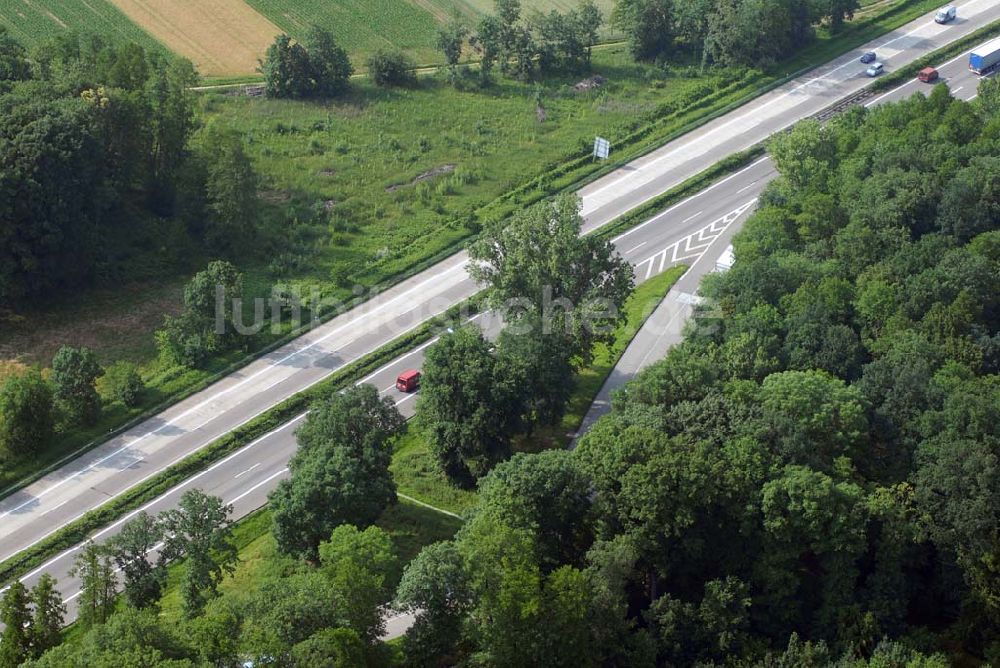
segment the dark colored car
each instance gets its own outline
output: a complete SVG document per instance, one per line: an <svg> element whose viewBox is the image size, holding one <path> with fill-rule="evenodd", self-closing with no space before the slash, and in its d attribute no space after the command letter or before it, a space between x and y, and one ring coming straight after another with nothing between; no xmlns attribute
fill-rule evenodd
<svg viewBox="0 0 1000 668"><path fill-rule="evenodd" d="M860 62L866 64L874 62L877 60L877 54L873 51L866 52L860 59Z"/></svg>

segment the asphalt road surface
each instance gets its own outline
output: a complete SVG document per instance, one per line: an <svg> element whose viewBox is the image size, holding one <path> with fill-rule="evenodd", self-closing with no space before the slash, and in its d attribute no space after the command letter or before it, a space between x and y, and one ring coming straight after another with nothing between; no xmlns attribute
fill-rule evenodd
<svg viewBox="0 0 1000 668"><path fill-rule="evenodd" d="M643 369L665 356L668 350L682 340L685 325L699 299L696 293L702 277L716 268L716 262L728 245L742 218L737 218L732 224L725 218L721 218L705 227L705 237L690 238L687 242L661 247L636 266L639 273L661 271L663 266L682 261L692 243L703 248L686 273L675 285L636 335L603 385L580 427L571 447L575 447L578 440L598 419L610 410L612 393L631 380ZM939 65L940 81L948 85L954 97L972 101L976 96L980 77L967 68L967 52ZM918 92L928 92L932 86L913 79L898 87L865 101L864 106L869 107L885 102L904 99ZM755 199L773 173L772 167L768 179L744 184L742 195ZM742 213L743 204L737 206L740 193L736 193L722 208L736 207L731 211ZM645 224L656 225L661 216L677 217L669 210ZM770 158L764 158L761 167L771 167ZM721 233L712 236L718 228Z"/></svg>
<svg viewBox="0 0 1000 668"><path fill-rule="evenodd" d="M255 362L0 503L0 558L8 557L144 479L151 476L260 413L472 294L476 289L465 273L466 257L462 253L405 282ZM689 177L730 152L746 148L800 118L813 114L866 83L857 56L873 46L891 69L1000 17L1000 7L982 0L959 4L960 21L941 27L924 18L814 72L617 171L581 191L588 232ZM620 252L636 266L639 281L681 261L693 267L664 303L692 293L701 275L715 263L697 259L718 252L748 213L759 191L774 174L769 160L763 159L615 239ZM232 504L237 518L263 505L268 492L287 471L286 463L294 448L294 421L234 453L144 507L151 514L174 506L181 493L197 487ZM420 365L421 347L364 379L394 397L404 415L413 412L413 395L400 395L391 387L398 371ZM76 548L54 558L24 578L30 586L44 570L57 577L72 610L78 586L68 573ZM958 59L942 73L960 97L973 96L975 79ZM96 540L107 540L128 517L97 533ZM910 95L917 88L909 83L897 95Z"/></svg>

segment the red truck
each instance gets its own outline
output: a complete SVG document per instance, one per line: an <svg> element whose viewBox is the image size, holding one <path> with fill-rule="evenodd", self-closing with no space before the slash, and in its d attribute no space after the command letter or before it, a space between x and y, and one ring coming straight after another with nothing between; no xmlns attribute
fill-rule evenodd
<svg viewBox="0 0 1000 668"><path fill-rule="evenodd" d="M926 83L931 83L937 80L939 76L938 71L932 67L927 67L919 70L918 77L919 81Z"/></svg>
<svg viewBox="0 0 1000 668"><path fill-rule="evenodd" d="M418 370L406 370L397 377L396 384L397 391L398 390L405 393L413 392L419 388L421 375Z"/></svg>

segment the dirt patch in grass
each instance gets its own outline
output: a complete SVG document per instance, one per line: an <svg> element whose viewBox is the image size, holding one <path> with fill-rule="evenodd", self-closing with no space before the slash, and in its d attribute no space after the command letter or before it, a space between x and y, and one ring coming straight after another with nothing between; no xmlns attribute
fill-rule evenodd
<svg viewBox="0 0 1000 668"><path fill-rule="evenodd" d="M115 289L89 291L78 299L55 308L50 304L36 310L23 310L0 326L0 360L17 359L26 363L48 365L56 351L63 345L86 346L96 351L102 360L128 359L141 362L150 359L154 353L155 345L151 333L161 325L165 314L177 314L180 310L184 279L165 282L132 284Z"/></svg>
<svg viewBox="0 0 1000 668"><path fill-rule="evenodd" d="M229 76L255 73L259 59L273 40L282 30L241 0L201 0L194 2L187 0L112 0L113 4L134 22L176 53L192 61L203 76Z"/></svg>
<svg viewBox="0 0 1000 668"><path fill-rule="evenodd" d="M452 173L456 168L456 164L446 164L427 171L420 174L408 183L404 184L398 184L387 187L385 192L394 192L402 188L415 185L421 182L434 178L438 176Z"/></svg>

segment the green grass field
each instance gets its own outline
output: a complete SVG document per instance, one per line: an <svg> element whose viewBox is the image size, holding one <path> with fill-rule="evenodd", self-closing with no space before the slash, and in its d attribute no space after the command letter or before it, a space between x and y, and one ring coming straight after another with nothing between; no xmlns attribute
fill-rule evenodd
<svg viewBox="0 0 1000 668"><path fill-rule="evenodd" d="M18 41L29 47L43 42L58 34L71 30L76 30L97 33L112 41L133 41L150 50L162 51L164 47L151 36L136 25L106 0L0 0L0 25L4 25Z"/></svg>
<svg viewBox="0 0 1000 668"><path fill-rule="evenodd" d="M595 71L607 77L608 83L597 91L577 92L570 87L582 77L563 77L540 84L505 81L486 91L458 91L437 78L424 78L419 88L383 90L361 81L347 97L326 105L306 102L236 98L211 93L202 100L205 122L241 133L263 178L281 239L292 239L291 248L268 265L280 278L328 291L334 276L371 287L448 248L470 234L465 220L504 194L574 157L587 155L596 133L618 142L638 127L661 118L664 106L684 106L739 84L742 73L714 69L703 75L665 74L656 68L632 63L624 46L595 52ZM540 95L546 119L540 122L535 95ZM298 223L290 228L283 223L290 209Z"/></svg>
<svg viewBox="0 0 1000 668"><path fill-rule="evenodd" d="M239 562L234 572L221 582L219 589L223 596L238 596L254 590L262 578L270 574L277 576L297 567L294 561L279 554L271 530L271 515L265 508L239 522L234 529L234 542L239 550ZM377 524L389 534L401 567L413 559L421 548L432 543L452 538L461 525L459 520L401 499L396 505L387 509ZM168 583L161 602L161 617L179 622L183 618L179 586L181 575L180 565L172 565L169 570ZM397 577L402 574L400 567Z"/></svg>

